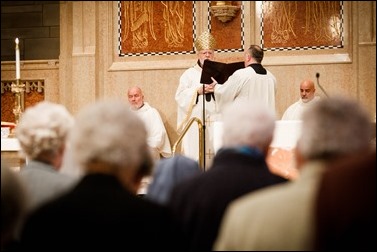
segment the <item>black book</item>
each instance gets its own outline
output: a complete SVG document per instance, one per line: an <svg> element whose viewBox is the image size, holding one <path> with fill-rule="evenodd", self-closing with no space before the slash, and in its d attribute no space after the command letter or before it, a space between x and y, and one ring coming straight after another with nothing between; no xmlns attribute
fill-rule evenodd
<svg viewBox="0 0 377 252"><path fill-rule="evenodd" d="M237 70L245 67L244 62L225 63L207 60L205 60L203 65L200 83L205 84L210 84L214 81L210 78L212 77L216 80L218 84L222 84ZM206 101L210 101L212 96L214 99L213 93L210 93L206 94Z"/></svg>
<svg viewBox="0 0 377 252"><path fill-rule="evenodd" d="M200 83L205 84L209 84L213 82L211 78L212 77L219 83L217 84L222 84L237 70L245 67L244 62L225 63L207 60L205 60L203 66L201 78Z"/></svg>

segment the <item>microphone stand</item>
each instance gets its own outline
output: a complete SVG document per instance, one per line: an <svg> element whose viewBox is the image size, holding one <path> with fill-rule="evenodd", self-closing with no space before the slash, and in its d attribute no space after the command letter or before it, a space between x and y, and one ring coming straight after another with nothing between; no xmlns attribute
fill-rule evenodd
<svg viewBox="0 0 377 252"><path fill-rule="evenodd" d="M205 85L203 82L203 91L202 98L203 106L202 104L203 110L202 109L203 116L203 150L203 168L205 172L206 170L206 136L206 126L205 109L205 102L206 98L205 89Z"/></svg>
<svg viewBox="0 0 377 252"><path fill-rule="evenodd" d="M329 97L325 90L324 89L319 83L319 78L320 74L318 73L316 73L317 84L322 91L325 95L327 97Z"/></svg>

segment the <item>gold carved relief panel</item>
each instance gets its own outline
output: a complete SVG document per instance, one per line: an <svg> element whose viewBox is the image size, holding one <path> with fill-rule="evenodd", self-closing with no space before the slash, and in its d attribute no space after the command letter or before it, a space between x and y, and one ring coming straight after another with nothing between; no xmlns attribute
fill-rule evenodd
<svg viewBox="0 0 377 252"><path fill-rule="evenodd" d="M157 54L161 55L165 54L184 53L193 53L193 48L195 33L195 1L119 1L119 12L120 52L120 56L124 56Z"/></svg>
<svg viewBox="0 0 377 252"><path fill-rule="evenodd" d="M260 26L261 30L261 43L263 48L271 50L292 49L318 49L339 48L343 48L343 27L344 23L343 10L343 1L261 1L261 22Z"/></svg>

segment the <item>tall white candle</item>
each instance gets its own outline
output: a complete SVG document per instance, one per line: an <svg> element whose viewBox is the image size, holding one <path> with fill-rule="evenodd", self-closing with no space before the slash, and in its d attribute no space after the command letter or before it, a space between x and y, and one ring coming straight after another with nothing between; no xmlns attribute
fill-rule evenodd
<svg viewBox="0 0 377 252"><path fill-rule="evenodd" d="M15 39L16 47L16 79L20 79L20 58L19 43L19 39L17 38Z"/></svg>

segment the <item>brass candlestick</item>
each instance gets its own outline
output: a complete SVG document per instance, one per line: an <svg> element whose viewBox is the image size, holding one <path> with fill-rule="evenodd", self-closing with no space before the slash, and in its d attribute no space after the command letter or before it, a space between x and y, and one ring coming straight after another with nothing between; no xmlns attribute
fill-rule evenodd
<svg viewBox="0 0 377 252"><path fill-rule="evenodd" d="M22 113L24 109L24 105L23 100L25 84L22 84L19 78L18 80L17 78L16 83L12 83L11 88L11 90L14 94L15 92L15 106L13 110L13 112L15 116L15 121L16 125L17 125L21 117Z"/></svg>

